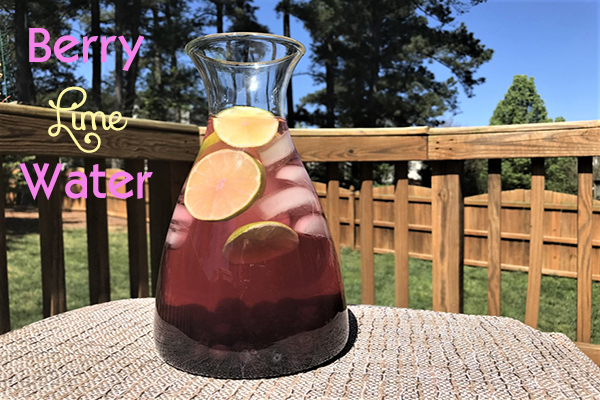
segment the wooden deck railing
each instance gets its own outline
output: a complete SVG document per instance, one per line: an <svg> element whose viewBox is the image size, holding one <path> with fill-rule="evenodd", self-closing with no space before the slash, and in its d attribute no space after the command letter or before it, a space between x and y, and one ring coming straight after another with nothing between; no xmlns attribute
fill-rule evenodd
<svg viewBox="0 0 600 400"><path fill-rule="evenodd" d="M464 218L461 185L462 161L468 159L489 159L488 206L488 307L490 315L500 315L501 229L501 159L520 157L532 159L531 223L528 282L525 323L537 327L543 257L544 157L578 157L579 190L577 212L577 339L581 348L598 363L600 359L600 346L591 345L592 221L592 156L600 156L600 121L579 122L466 128L316 129L292 130L295 145L303 160L328 162L327 198L337 200L339 188L337 163L346 161L359 162L361 171L360 200L362 302L374 304L375 294L373 236L373 162L384 161L395 163L394 224L395 282L396 306L408 306L408 191L407 162L411 160L427 160L432 166L432 269L433 309L439 311L460 312L462 308L463 223ZM141 120L129 120L126 130L119 132L101 132L102 146L85 164L87 169L106 158L123 158L128 172L141 171L145 159L154 175L150 181L150 269L148 267L144 200L128 198L129 261L131 297L148 296L155 285L163 242L178 193L198 149L198 128L194 126ZM86 157L72 142L67 133L51 138L47 132L56 119L53 110L3 104L0 108L0 154L40 155L45 162L56 163L59 156ZM39 201L44 317L66 311L60 193L54 192L50 199ZM94 203L87 207L88 252L90 281L90 303L110 300L106 206L105 199L89 198ZM6 258L6 233L3 219L4 207L0 204L0 333L9 330L8 284ZM339 249L340 240L339 209L330 200L327 215L332 224L332 235ZM70 122L70 113L65 113L62 120Z"/></svg>

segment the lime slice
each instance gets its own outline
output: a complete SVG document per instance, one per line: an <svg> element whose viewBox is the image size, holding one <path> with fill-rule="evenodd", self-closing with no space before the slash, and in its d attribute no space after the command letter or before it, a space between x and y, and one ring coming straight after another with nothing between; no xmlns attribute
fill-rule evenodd
<svg viewBox="0 0 600 400"><path fill-rule="evenodd" d="M278 119L271 113L260 108L243 106L237 106L227 109L217 114L213 121L214 131L222 141L231 146L237 148L251 148L264 146L272 140L276 135L279 125Z"/></svg>
<svg viewBox="0 0 600 400"><path fill-rule="evenodd" d="M200 147L200 149L196 158L194 162L198 161L199 158L210 148L214 145L222 142L216 134L212 134L208 136L205 136Z"/></svg>
<svg viewBox="0 0 600 400"><path fill-rule="evenodd" d="M247 153L240 151L227 149L215 151L201 158L193 167L188 178L184 194L184 204L191 215L197 219L207 221L218 221L230 219L240 214L250 207L254 201L260 197L265 188L265 174L264 167Z"/></svg>
<svg viewBox="0 0 600 400"><path fill-rule="evenodd" d="M253 264L263 262L280 256L290 252L297 248L299 240L298 235L289 227L281 223L273 221L263 221L248 224L236 229L228 238L222 250L222 254L230 263L239 264Z"/></svg>

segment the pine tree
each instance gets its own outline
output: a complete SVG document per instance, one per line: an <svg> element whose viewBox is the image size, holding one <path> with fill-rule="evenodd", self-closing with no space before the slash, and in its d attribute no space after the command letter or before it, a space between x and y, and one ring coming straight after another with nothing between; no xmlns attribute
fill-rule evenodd
<svg viewBox="0 0 600 400"><path fill-rule="evenodd" d="M145 34L148 39L148 49L143 55L141 63L143 70L143 81L142 90L139 95L140 116L153 119L178 122L187 121L198 124L205 124L207 116L206 103L198 74L190 63L181 63L180 58L188 59L183 51L185 44L201 33L201 29L208 21L197 18L195 14L189 7L186 1L180 0L154 0L151 5L151 16L148 24L148 30Z"/></svg>
<svg viewBox="0 0 600 400"><path fill-rule="evenodd" d="M308 122L322 126L364 127L387 126L435 125L442 122L439 118L447 111L457 110L458 85L460 85L468 96L472 96L474 87L484 82L484 78L475 77L476 70L492 57L492 50L488 49L462 24L455 24L455 16L467 10L466 0L412 0L401 2L390 0L311 0L294 3L292 14L303 21L313 40L313 73L317 82L324 83L325 88L306 97L303 104L317 107L316 112L303 111ZM438 80L429 68L430 62L441 64L451 72L453 78ZM475 4L482 2L478 0L469 2Z"/></svg>
<svg viewBox="0 0 600 400"><path fill-rule="evenodd" d="M499 125L520 124L550 122L553 120L548 118L545 103L537 92L533 77L528 77L525 75L514 75L512 84L503 98L497 105L490 120L490 125Z"/></svg>

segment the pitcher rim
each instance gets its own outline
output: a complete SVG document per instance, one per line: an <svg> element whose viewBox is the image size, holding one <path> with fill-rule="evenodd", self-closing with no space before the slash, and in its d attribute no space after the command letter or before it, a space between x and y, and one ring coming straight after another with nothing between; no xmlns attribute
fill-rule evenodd
<svg viewBox="0 0 600 400"><path fill-rule="evenodd" d="M243 65L267 65L280 63L291 58L300 57L304 55L306 51L305 46L299 41L289 37L267 33L253 32L228 32L224 33L218 33L197 37L186 44L185 51L190 57L197 56L203 59L225 64L242 66ZM276 59L267 61L245 62L240 62L224 60L219 60L194 50L198 48L201 43L213 41L217 39L232 37L243 37L248 36L269 39L285 45L291 45L295 47L296 52Z"/></svg>

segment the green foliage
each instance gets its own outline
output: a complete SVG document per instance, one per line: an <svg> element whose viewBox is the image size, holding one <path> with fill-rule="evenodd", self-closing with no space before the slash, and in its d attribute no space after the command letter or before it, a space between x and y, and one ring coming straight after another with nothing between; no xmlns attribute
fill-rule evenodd
<svg viewBox="0 0 600 400"><path fill-rule="evenodd" d="M253 0L230 0L225 2L225 16L227 16L230 21L230 25L227 30L230 32L259 32L268 33L269 31L268 27L258 22L255 13L258 8L253 5Z"/></svg>
<svg viewBox="0 0 600 400"><path fill-rule="evenodd" d="M553 122L548 116L544 101L537 92L533 77L528 77L524 75L515 75L512 83L504 97L498 104L490 120L490 125L503 125L532 123ZM545 160L546 176L546 189L554 191L572 194L577 194L577 161L573 158L550 158ZM531 160L523 158L502 159L502 190L530 189L531 179ZM465 164L464 183L463 189L466 196L484 193L487 191L487 160L466 160ZM554 122L565 122L565 117L557 117Z"/></svg>
<svg viewBox="0 0 600 400"><path fill-rule="evenodd" d="M462 188L464 196L471 196L487 192L487 167L488 163L487 160L475 159L477 160L467 160L464 162L463 177L463 184Z"/></svg>
<svg viewBox="0 0 600 400"><path fill-rule="evenodd" d="M11 16L0 8L0 64L0 74L3 74L0 78L0 103L5 101L10 102L15 93L14 60L13 61L14 47L14 43L12 35L12 24Z"/></svg>
<svg viewBox="0 0 600 400"><path fill-rule="evenodd" d="M6 155L4 157L4 161L2 165L3 171L3 184L6 191L14 195L15 203L18 204L22 204L22 200L23 194L28 192L23 174L19 166L20 163L26 163L34 160L35 156L24 156Z"/></svg>
<svg viewBox="0 0 600 400"><path fill-rule="evenodd" d="M490 125L527 124L532 123L553 122L548 118L545 103L537 92L533 77L528 77L525 75L514 75L513 82L502 100L498 103L490 120Z"/></svg>
<svg viewBox="0 0 600 400"><path fill-rule="evenodd" d="M578 190L577 158L550 158L545 160L546 177L546 182L545 186L547 190L571 194L577 194Z"/></svg>
<svg viewBox="0 0 600 400"><path fill-rule="evenodd" d="M545 186L546 190L572 194L577 194L577 160L574 158L547 158L545 162L546 175ZM531 179L531 163L530 159L520 158L515 159L508 159L502 160L502 190L526 189L530 189ZM487 160L467 160L465 162L463 191L465 196L470 196L487 192Z"/></svg>

